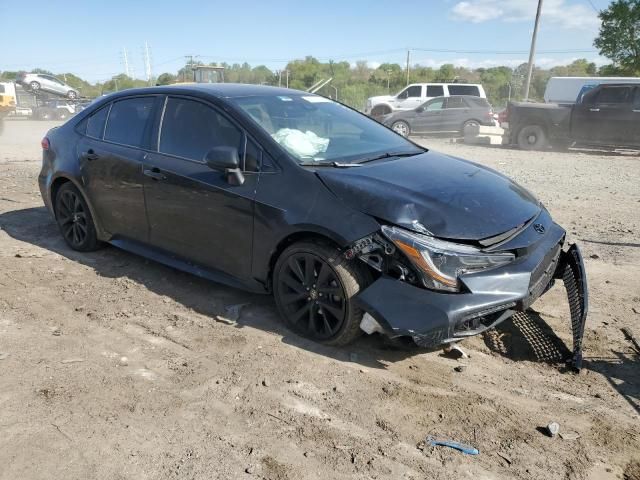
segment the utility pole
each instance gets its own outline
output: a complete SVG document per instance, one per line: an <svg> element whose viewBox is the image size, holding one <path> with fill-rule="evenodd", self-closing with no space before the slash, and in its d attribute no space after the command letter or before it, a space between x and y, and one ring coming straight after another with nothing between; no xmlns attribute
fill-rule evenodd
<svg viewBox="0 0 640 480"><path fill-rule="evenodd" d="M289 70L287 70L289 69L285 70L286 74L286 88L289 88Z"/></svg>
<svg viewBox="0 0 640 480"><path fill-rule="evenodd" d="M282 70L278 70L277 72L278 76L278 87L281 87L282 85Z"/></svg>
<svg viewBox="0 0 640 480"><path fill-rule="evenodd" d="M126 47L123 47L123 59L125 71L125 75L128 77L131 77L129 67L127 50Z"/></svg>
<svg viewBox="0 0 640 480"><path fill-rule="evenodd" d="M536 40L541 12L543 0L538 0L538 3L535 21L530 50L528 66L526 83L525 84L524 101L528 101L531 81L533 69L533 65L535 53Z"/></svg>
<svg viewBox="0 0 640 480"><path fill-rule="evenodd" d="M143 52L143 56L145 68L146 78L148 83L150 84L152 79L152 75L151 60L150 51L147 40L145 43Z"/></svg>
<svg viewBox="0 0 640 480"><path fill-rule="evenodd" d="M407 50L406 69L406 82L407 86L409 84L410 72L410 50Z"/></svg>

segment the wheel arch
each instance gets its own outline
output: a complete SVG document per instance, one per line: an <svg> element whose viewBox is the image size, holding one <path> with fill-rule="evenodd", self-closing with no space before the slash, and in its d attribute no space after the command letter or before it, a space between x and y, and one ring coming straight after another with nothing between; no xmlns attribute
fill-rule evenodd
<svg viewBox="0 0 640 480"><path fill-rule="evenodd" d="M71 175L60 174L52 180L49 190L51 205L54 216L56 216L55 205L56 196L62 186L67 183L72 183L77 189L83 197L89 208L99 239L102 240L108 237L108 236L101 227L100 220L96 213L95 209L80 182Z"/></svg>
<svg viewBox="0 0 640 480"><path fill-rule="evenodd" d="M267 290L271 293L273 285L273 275L276 263L286 248L295 243L306 241L325 243L339 248L346 242L331 232L308 228L290 233L278 242L269 260L267 280Z"/></svg>

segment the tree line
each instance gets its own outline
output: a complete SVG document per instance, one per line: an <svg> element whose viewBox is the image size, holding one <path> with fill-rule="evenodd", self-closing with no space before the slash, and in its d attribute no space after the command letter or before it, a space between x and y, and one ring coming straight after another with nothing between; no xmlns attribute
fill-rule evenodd
<svg viewBox="0 0 640 480"><path fill-rule="evenodd" d="M281 70L272 70L264 65L252 66L247 63L235 64L222 63L216 65L225 67L225 82L288 86L295 89L306 90L320 80L333 79L317 93L333 98L358 109L364 109L367 97L397 93L409 83L442 82L481 83L491 103L496 107L504 106L509 100L518 100L522 98L527 67L526 62L514 68L506 66L473 69L446 64L436 68L414 65L410 67L408 79L405 66L397 63L385 63L374 67L365 61L359 61L354 64L344 61L336 62L332 61L322 62L311 56L302 59L292 60ZM553 76L640 76L640 0L616 0L600 13L601 27L594 44L602 55L610 59L613 63L596 68L596 64L585 59L578 59L567 65L546 69L534 68L530 92L530 99L542 100L548 79ZM176 72L166 72L149 82L120 74L105 82L91 83L71 73L60 73L55 75L80 91L83 96L94 97L119 90L156 84L161 85L192 81L192 67L200 62L186 65ZM17 72L5 71L0 74L0 80L14 80ZM40 68L33 72L52 73Z"/></svg>

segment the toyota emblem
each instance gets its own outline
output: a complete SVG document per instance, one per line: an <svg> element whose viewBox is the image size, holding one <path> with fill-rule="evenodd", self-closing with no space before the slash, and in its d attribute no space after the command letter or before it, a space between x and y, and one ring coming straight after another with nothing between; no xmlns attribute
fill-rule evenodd
<svg viewBox="0 0 640 480"><path fill-rule="evenodd" d="M545 228L543 224L539 223L537 223L533 225L534 230L540 234L542 234L545 232Z"/></svg>

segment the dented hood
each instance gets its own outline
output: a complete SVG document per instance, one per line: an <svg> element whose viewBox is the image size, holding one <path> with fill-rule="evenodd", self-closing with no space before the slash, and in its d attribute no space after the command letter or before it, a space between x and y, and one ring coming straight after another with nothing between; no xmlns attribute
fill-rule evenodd
<svg viewBox="0 0 640 480"><path fill-rule="evenodd" d="M539 213L541 207L539 201L525 189L494 170L457 158L431 151L415 156L376 162L346 169L319 168L317 174L334 194L351 207L390 223L416 231L420 231L417 221L436 237L461 240L478 240L498 235L521 225Z"/></svg>

